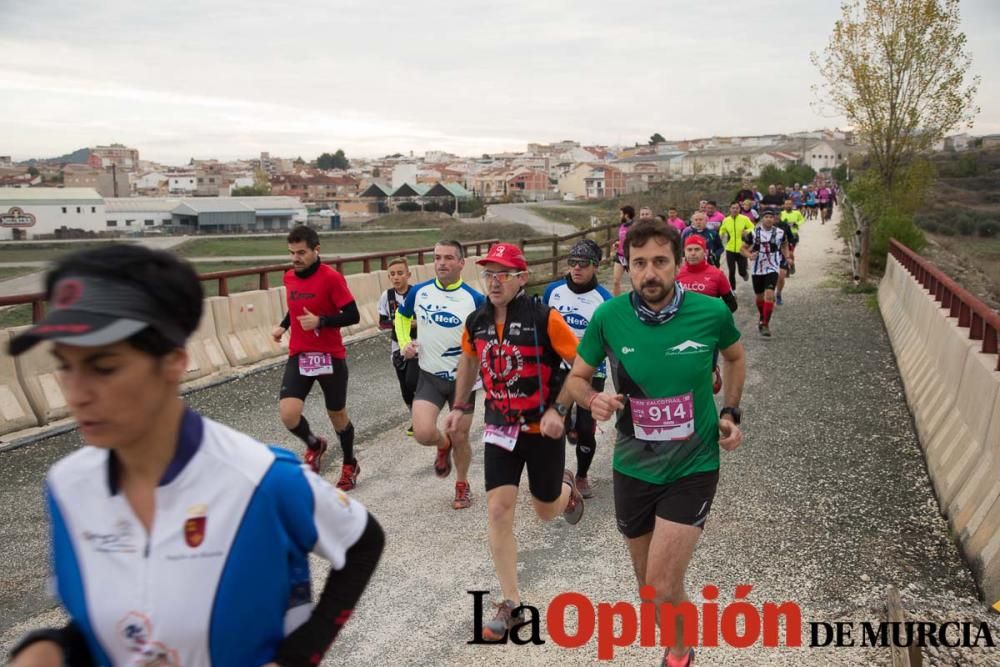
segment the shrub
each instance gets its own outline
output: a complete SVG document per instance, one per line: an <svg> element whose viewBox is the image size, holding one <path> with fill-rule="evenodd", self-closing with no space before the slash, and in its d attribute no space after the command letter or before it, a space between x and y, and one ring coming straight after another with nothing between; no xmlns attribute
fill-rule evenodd
<svg viewBox="0 0 1000 667"><path fill-rule="evenodd" d="M894 238L906 247L919 252L926 244L926 238L921 230L915 225L912 217L893 209L888 209L872 230L871 245L870 249L872 260L883 266L889 247L889 239Z"/></svg>
<svg viewBox="0 0 1000 667"><path fill-rule="evenodd" d="M1000 222L993 220L985 220L987 221L980 222L977 230L978 236L986 238L993 238L1000 234Z"/></svg>

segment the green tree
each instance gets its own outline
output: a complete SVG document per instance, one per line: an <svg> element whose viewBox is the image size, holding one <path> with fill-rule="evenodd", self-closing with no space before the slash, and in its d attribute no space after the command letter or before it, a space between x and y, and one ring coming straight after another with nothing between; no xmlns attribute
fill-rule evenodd
<svg viewBox="0 0 1000 667"><path fill-rule="evenodd" d="M254 185L234 188L231 193L231 196L235 197L250 196L266 196L271 194L270 186L264 186L257 184Z"/></svg>
<svg viewBox="0 0 1000 667"><path fill-rule="evenodd" d="M773 164L769 164L762 169L757 180L760 184L760 190L765 191L768 185L780 183L784 183L786 179L786 175L784 171Z"/></svg>
<svg viewBox="0 0 1000 667"><path fill-rule="evenodd" d="M845 116L868 147L871 169L886 200L899 201L894 192L907 178L907 170L914 158L961 124L970 126L979 109L973 104L980 78L967 76L972 58L966 50L966 36L960 31L959 0L845 0L827 47L821 56L814 52L811 59L826 81L821 97ZM872 222L862 225L862 251L861 279L867 281L872 224L878 225L879 219L866 209L863 217Z"/></svg>
<svg viewBox="0 0 1000 667"><path fill-rule="evenodd" d="M33 178L38 176L40 172L39 171L36 166L30 166L27 171L29 175L33 177Z"/></svg>
<svg viewBox="0 0 1000 667"><path fill-rule="evenodd" d="M334 154L324 153L317 158L317 167L324 170L333 169L349 169L350 163L342 149L338 149Z"/></svg>
<svg viewBox="0 0 1000 667"><path fill-rule="evenodd" d="M651 136L649 141L649 145L654 145L662 143L666 143L666 139L658 132Z"/></svg>

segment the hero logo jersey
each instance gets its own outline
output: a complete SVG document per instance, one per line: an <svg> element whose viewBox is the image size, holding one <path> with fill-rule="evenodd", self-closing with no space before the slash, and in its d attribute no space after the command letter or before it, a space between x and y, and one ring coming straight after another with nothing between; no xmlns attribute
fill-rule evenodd
<svg viewBox="0 0 1000 667"><path fill-rule="evenodd" d="M467 317L485 301L485 297L462 280L447 290L435 279L415 285L397 312L407 318L417 318L419 335L419 369L449 381L455 381L457 365L460 357L463 326Z"/></svg>
<svg viewBox="0 0 1000 667"><path fill-rule="evenodd" d="M565 278L549 284L544 294L543 302L556 310L563 318L572 330L578 340L582 338L598 306L612 298L611 293L599 284L594 289L584 293L578 294L570 289ZM606 377L606 366L603 362L595 374L596 377Z"/></svg>
<svg viewBox="0 0 1000 667"><path fill-rule="evenodd" d="M189 410L184 416L176 455L156 492L156 513L149 535L116 485L109 451L87 446L54 464L46 479L46 497L51 519L55 586L60 601L83 633L98 665L154 664L194 666L261 665L271 661L283 637L309 617L311 605L308 553L316 553L338 570L345 565L346 551L360 538L368 520L365 508L305 468L292 453L268 446Z"/></svg>

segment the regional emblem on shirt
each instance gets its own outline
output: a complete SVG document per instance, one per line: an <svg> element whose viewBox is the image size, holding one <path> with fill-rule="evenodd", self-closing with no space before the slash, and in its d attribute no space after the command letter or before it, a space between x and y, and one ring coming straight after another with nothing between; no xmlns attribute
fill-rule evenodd
<svg viewBox="0 0 1000 667"><path fill-rule="evenodd" d="M207 519L207 505L199 504L189 508L187 512L188 517L185 522L184 527L184 536L186 544L192 548L196 548L200 546L204 540L206 531Z"/></svg>

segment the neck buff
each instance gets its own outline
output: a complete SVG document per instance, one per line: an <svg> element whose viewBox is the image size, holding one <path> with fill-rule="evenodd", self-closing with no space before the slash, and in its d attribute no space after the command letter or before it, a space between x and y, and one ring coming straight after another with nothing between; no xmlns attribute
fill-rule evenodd
<svg viewBox="0 0 1000 667"><path fill-rule="evenodd" d="M658 325L668 321L677 314L681 305L685 291L681 284L675 282L674 287L675 292L672 300L665 307L658 311L652 309L638 296L638 292L634 290L630 293L630 300L634 311L639 320L645 324L652 325Z"/></svg>
<svg viewBox="0 0 1000 667"><path fill-rule="evenodd" d="M580 285L575 284L572 280L571 276L568 273L565 278L567 287L575 294L583 294L595 289L598 283L596 271L593 277L588 283Z"/></svg>

